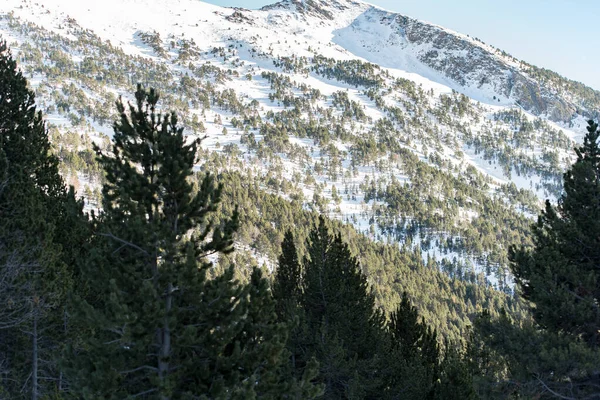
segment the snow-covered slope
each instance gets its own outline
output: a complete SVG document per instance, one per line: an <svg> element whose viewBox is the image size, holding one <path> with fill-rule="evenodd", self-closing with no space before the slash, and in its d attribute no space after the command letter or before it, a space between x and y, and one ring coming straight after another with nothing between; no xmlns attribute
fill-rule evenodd
<svg viewBox="0 0 600 400"><path fill-rule="evenodd" d="M498 103L504 105L518 105L537 115L545 115L555 121L569 122L577 112L585 112L588 116L595 112L594 108L578 110L583 107L584 101L576 96L572 97L555 89L551 83L534 79L529 72L531 67L494 48L467 36L404 16L375 8L370 8L354 20L352 24L335 32L334 41L359 56L383 66L415 72L437 82L443 83L480 101Z"/></svg>
<svg viewBox="0 0 600 400"><path fill-rule="evenodd" d="M82 134L101 144L109 134L115 96L130 96L136 82L155 87L163 94L164 107L176 110L192 135L206 135L204 163L222 157L219 168L242 170L262 181L267 189L348 222L374 239L421 247L424 254L442 260L456 258L476 267L503 271L507 244L525 240L526 218L535 214L540 199L556 196L561 185L561 170L570 162L571 150L584 131L585 119L594 115L600 100L599 93L545 70L537 69L471 37L369 5L357 0L288 0L257 10L224 8L193 0L110 0L85 2L64 0L4 0L0 4L0 35L10 43L38 96L53 130L67 138ZM84 194L87 187L97 188L99 178L87 170L66 171ZM82 151L86 145L78 142L60 145L70 151ZM511 226L496 236L497 222Z"/></svg>
<svg viewBox="0 0 600 400"><path fill-rule="evenodd" d="M304 39L319 54L340 59L345 59L358 57L384 67L414 73L463 93L476 100L505 105L518 105L536 115L545 115L554 121L568 123L579 113L587 117L595 115L600 96L589 88L582 94L565 92L556 82L548 79L536 79L533 67L475 39L432 24L420 21L355 0L287 0L256 11L241 9L228 9L193 0L164 1L160 0L137 0L83 2L60 0L46 0L42 3L19 0L4 0L2 12L14 12L16 16L33 21L58 33L61 20L71 17L80 25L132 54L145 54L134 34L139 31L157 31L164 37L170 34L194 39L200 48L210 48L231 38L250 41L264 50L270 49L277 55L310 55L306 47L286 46L281 43L281 38L293 36ZM595 104L587 99L594 96Z"/></svg>

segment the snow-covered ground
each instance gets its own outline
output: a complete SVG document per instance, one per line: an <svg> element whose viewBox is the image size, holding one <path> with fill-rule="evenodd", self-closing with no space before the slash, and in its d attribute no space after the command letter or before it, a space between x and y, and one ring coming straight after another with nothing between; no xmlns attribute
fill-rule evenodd
<svg viewBox="0 0 600 400"><path fill-rule="evenodd" d="M262 117L270 111L283 111L285 107L269 100L270 83L260 75L264 71L274 71L290 78L295 87L289 89L299 96L298 86L303 85L319 91L322 97L313 105L324 109L332 107L331 96L341 90L364 109L368 121L352 122L352 127L361 136L387 115L365 95L363 88L312 73L285 72L273 65L273 60L282 57L312 57L316 54L338 60L358 60L379 65L390 80L401 78L413 82L426 96L427 107L438 108L440 95L464 94L479 114L477 118L464 116L460 122L477 135L493 124L494 113L519 109L515 101L496 92L492 84L477 84L473 81L464 86L418 60L418 55L430 50L427 44L412 45L394 23L400 16L359 1L343 0L322 3L320 11L304 10L299 2L286 1L265 10L239 10L220 7L195 0L106 0L102 1L48 0L3 0L0 4L0 15L10 15L76 41L68 25L74 23L133 56L144 57L166 65L176 78L190 73L189 67L161 57L139 39L139 32L157 32L164 41L170 58L178 54L168 46L168 41L183 39L193 42L203 54L196 65L211 65L236 72L239 77L220 83L220 90L233 89L237 96L248 101L258 100ZM350 166L350 144L337 141L334 145L343 155L341 177L333 180L324 174L313 173L314 183L298 185L308 203L317 192L328 201L327 210L332 217L352 221L359 231L371 236L369 214L376 201L364 202L364 193L346 194L345 187L358 187L368 177L409 183L406 172L396 165L383 173L370 165ZM458 169L470 165L493 182L492 188L512 182L519 189L531 190L541 201L550 194L542 188L542 179L539 175L520 176L512 169L509 177L495 161L487 159L462 142L461 134L453 127L440 124L440 134L458 143L457 150L443 142L437 149L431 149L418 137L414 137L411 145L404 145L423 161L431 164L426 154L436 152ZM211 110L202 114L207 136L201 146L220 153L227 144L236 144L247 162L254 159L247 146L241 143L242 131L230 123L235 114L222 110ZM289 141L308 152L312 164L328 160L311 139L295 137L291 131ZM572 141L581 141L585 128L585 119L579 115L570 126L548 122L555 130L561 130ZM26 35L10 27L3 18L0 22L0 35L14 45L13 50L18 55L20 45L27 41ZM291 181L295 174L306 174L307 168L281 154L282 177ZM469 37L431 25L449 35L453 35L477 47L478 51L496 54L496 50ZM88 121L93 141L111 133L110 125ZM48 115L48 122L66 130L70 123L65 116L57 113ZM230 60L208 53L216 47L235 50ZM403 93L389 92L384 97L385 104L399 104ZM257 173L267 173L274 168L272 164L254 160ZM423 254L441 259L442 250L427 249ZM518 68L519 64L506 57L493 55L511 67ZM44 76L35 76L29 81L34 88L45 80ZM464 209L462 215L467 222L474 217L472 210ZM115 93L131 98L122 88L105 88ZM528 156L539 159L542 149L534 148ZM341 199L338 205L332 201L332 186ZM83 54L72 54L73 61L81 62ZM472 260L466 260L479 270L485 269ZM453 253L442 256L449 259L462 256ZM88 97L96 96L93 91L83 88ZM561 149L560 157L567 158L571 155ZM537 116L525 113L527 119L533 121ZM426 114L421 117L436 121L434 116ZM83 187L88 184L84 177L79 177ZM217 115L222 122L214 122ZM397 134L411 134L399 130ZM244 79L249 73L252 79ZM199 110L191 110L201 116Z"/></svg>

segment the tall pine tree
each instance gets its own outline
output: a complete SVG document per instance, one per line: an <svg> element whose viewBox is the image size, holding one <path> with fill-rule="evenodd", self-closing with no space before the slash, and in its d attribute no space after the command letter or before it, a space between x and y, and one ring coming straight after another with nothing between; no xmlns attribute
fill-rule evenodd
<svg viewBox="0 0 600 400"><path fill-rule="evenodd" d="M301 279L301 268L292 232L289 230L285 233L282 245L282 251L278 261L278 267L275 273L273 285L273 297L277 300L278 314L285 320L292 318L296 313L295 309L297 308L301 293L302 286Z"/></svg>
<svg viewBox="0 0 600 400"><path fill-rule="evenodd" d="M600 151L598 143L599 132L597 123L589 121L588 132L581 147L576 149L577 159L575 163L564 175L564 193L555 207L547 200L545 208L533 229L534 249L514 249L511 255L511 268L524 298L536 305L531 309L536 322L547 329L577 337L582 337L591 348L597 348L600 344Z"/></svg>
<svg viewBox="0 0 600 400"><path fill-rule="evenodd" d="M443 351L440 347L436 331L431 329L419 315L417 309L411 303L405 292L396 310L391 314L388 326L391 343L390 355L386 370L389 374L386 380L388 384L386 392L388 399L474 399L475 395L469 363L466 356L459 345L446 342Z"/></svg>
<svg viewBox="0 0 600 400"><path fill-rule="evenodd" d="M0 41L0 296L5 307L0 317L0 341L4 344L0 364L6 366L8 373L3 375L2 385L12 398L28 397L36 399L48 393L60 391L66 386L58 362L61 347L68 337L65 309L67 293L71 288L73 273L73 261L79 254L79 247L73 245L86 241L81 236L86 224L82 211L82 204L75 200L73 189L68 192L58 172L58 159L51 154L51 147L41 113L36 110L34 95L12 57L5 43Z"/></svg>
<svg viewBox="0 0 600 400"><path fill-rule="evenodd" d="M518 388L508 384L506 390L517 390L531 395L566 398L598 397L600 384L600 280L600 151L598 140L600 134L597 123L590 120L582 147L576 148L577 160L564 175L564 192L555 206L546 200L545 208L533 228L533 248L512 248L510 252L511 268L521 295L530 302L533 323L526 321L518 325L505 315L497 321L492 321L488 314L484 314L477 322L479 336L494 358L503 360L506 369L497 366L493 374L503 376L507 381L518 382Z"/></svg>
<svg viewBox="0 0 600 400"><path fill-rule="evenodd" d="M289 353L288 372L300 382L310 382L318 375L318 365L314 357L307 356L307 347L308 328L304 311L300 305L300 301L302 293L302 271L292 231L288 230L285 234L282 244L282 252L278 260L278 265L273 282L273 294L278 320L287 324L289 331L287 342L287 348ZM300 398L314 397L322 393L322 387L317 384L308 388Z"/></svg>
<svg viewBox="0 0 600 400"><path fill-rule="evenodd" d="M207 272L211 265L206 256L233 251L232 235L237 225L237 212L221 226L215 227L210 222L210 215L217 211L222 189L210 174L203 176L196 193L191 182L198 141L187 142L174 114L162 115L157 112L158 95L154 90L146 91L138 87L135 106L117 102L120 120L115 123L112 154L98 153L98 158L105 169L107 182L103 189L103 211L95 224L96 235L85 263L84 276L91 291L78 307L79 324L92 327L88 339L71 350L71 371L74 378L74 391L80 398L194 398L219 399L286 398L310 389L310 383L298 381L284 371L286 327L277 322L273 301L264 278L255 270L248 286L235 282L233 267L214 279L207 279Z"/></svg>
<svg viewBox="0 0 600 400"><path fill-rule="evenodd" d="M383 333L383 319L380 313L376 311L374 297L369 289L366 277L361 270L359 264L339 235L330 235L324 218L320 217L319 223L309 235L308 254L303 263L303 270L301 306L305 315L307 336L304 340L305 354L316 358L319 363L320 373L319 378L324 387L324 398L377 398L381 395L380 368L378 363L379 349Z"/></svg>
<svg viewBox="0 0 600 400"><path fill-rule="evenodd" d="M388 397L392 399L409 398L415 399L422 398L432 398L435 390L434 384L439 377L439 347L436 333L420 320L417 309L412 305L405 292L397 308L390 316L388 327L390 346L388 365L386 369L389 375L386 379L388 383Z"/></svg>
<svg viewBox="0 0 600 400"><path fill-rule="evenodd" d="M369 291L366 277L361 271L358 263L340 237L330 234L324 218L320 217L318 225L311 231L307 244L308 253L300 266L291 232L286 233L274 281L274 296L281 311L280 318L298 321L288 341L288 348L292 354L292 366L297 374L307 370L307 362L313 357L319 362L319 373L317 379L323 386L325 399L415 399L474 398L472 380L465 356L447 343L445 352L441 352L436 333L421 320L417 311L405 293L399 306L386 325L382 314L375 306L374 296Z"/></svg>

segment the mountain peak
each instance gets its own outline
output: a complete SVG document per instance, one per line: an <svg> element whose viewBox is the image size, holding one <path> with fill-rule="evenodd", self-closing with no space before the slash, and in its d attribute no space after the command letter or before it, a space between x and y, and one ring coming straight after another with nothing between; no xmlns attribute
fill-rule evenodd
<svg viewBox="0 0 600 400"><path fill-rule="evenodd" d="M353 0L284 0L273 4L265 6L260 9L264 11L277 10L277 9L295 11L304 14L329 20L335 20L335 12L346 11L358 7L365 8L363 7L367 4L362 2Z"/></svg>

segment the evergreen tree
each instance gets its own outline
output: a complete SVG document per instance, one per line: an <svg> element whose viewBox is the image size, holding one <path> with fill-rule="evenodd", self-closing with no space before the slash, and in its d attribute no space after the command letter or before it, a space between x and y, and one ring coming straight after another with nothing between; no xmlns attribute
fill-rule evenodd
<svg viewBox="0 0 600 400"><path fill-rule="evenodd" d="M576 149L577 161L564 175L564 192L555 207L547 200L544 209L533 228L533 248L512 248L510 254L511 268L522 297L529 301L534 323L526 321L517 325L506 315L494 322L487 313L478 320L479 337L492 353L504 360L505 372L499 366L492 374L504 373L504 378L520 384L519 391L531 394L565 398L598 397L600 381L600 353L598 349L600 342L600 280L600 165L599 132L597 123L590 121L583 145Z"/></svg>
<svg viewBox="0 0 600 400"><path fill-rule="evenodd" d="M286 340L288 336L288 325L284 322L277 322L276 302L269 292L268 282L261 277L260 270L254 269L250 279L247 317L245 321L247 325L241 332L243 336L238 339L238 343L243 343L248 350L241 353L242 363L248 371L253 371L252 381L258 382L255 390L257 399L312 399L321 393L320 387L312 383L316 376L318 370L312 359L303 370L301 375L296 375L289 367L290 353L285 348Z"/></svg>
<svg viewBox="0 0 600 400"><path fill-rule="evenodd" d="M378 364L378 351L383 332L383 320L374 307L374 297L369 291L366 277L361 271L357 260L351 254L347 245L343 243L340 236L333 237L329 233L324 218L320 217L319 224L309 235L308 255L303 264L303 289L301 303L306 319L308 336L305 341L306 345L306 355L315 357L319 363L320 373L319 378L325 387L324 398L377 398L381 395L380 368Z"/></svg>
<svg viewBox="0 0 600 400"><path fill-rule="evenodd" d="M318 380L324 385L323 399L440 399L464 395L466 399L474 397L472 381L464 356L447 344L445 354L440 349L436 333L424 323L405 293L400 304L386 325L382 314L375 306L374 298L369 290L366 276L361 272L359 264L339 235L331 235L322 216L318 225L309 233L308 254L303 263L302 278L293 280L303 283L300 293L300 325L296 339L287 343L289 348L296 351L296 369L309 357L315 357L319 364ZM294 255L296 251L289 233L281 247L280 268L298 270ZM289 271L276 274L275 287L283 286L283 282L289 282ZM289 286L288 292L293 293L293 289ZM282 293L282 300L288 300Z"/></svg>
<svg viewBox="0 0 600 400"><path fill-rule="evenodd" d="M306 332L302 332L306 329L304 314L299 303L302 291L301 274L301 269L294 240L293 233L289 230L284 234L284 239L281 245L281 253L278 259L278 266L274 275L272 292L279 321L288 323L289 329L289 335L287 343L287 348L290 352L290 367L293 373L298 376L302 375L305 364L301 350L304 344L301 340L306 337Z"/></svg>
<svg viewBox="0 0 600 400"><path fill-rule="evenodd" d="M191 182L198 141L187 142L174 114L164 115L157 113L158 94L153 90L146 91L138 87L135 106L130 104L127 111L121 100L117 103L120 119L114 126L112 156L98 152L98 158L105 169L107 182L103 189L103 212L95 222L96 235L83 271L92 293L79 301L78 314L80 325L92 327L88 340L71 350L71 371L74 377L74 390L81 398L191 398L224 399L281 398L310 389L310 382L298 382L284 372L285 325L278 324L266 282L256 270L247 286L235 282L233 267L214 279L206 278L209 268L208 255L233 251L232 235L237 225L237 212L217 228L208 220L219 205L222 187L215 185L212 175L204 176L195 194Z"/></svg>
<svg viewBox="0 0 600 400"><path fill-rule="evenodd" d="M300 298L302 286L301 279L301 269L294 241L293 233L289 230L285 233L281 248L281 254L278 260L278 267L275 273L273 284L273 295L277 302L278 306L278 314L285 319L293 318Z"/></svg>
<svg viewBox="0 0 600 400"><path fill-rule="evenodd" d="M388 327L390 347L387 371L388 371L389 398L395 399L404 398L422 399L432 397L434 390L434 384L439 377L439 349L436 333L420 321L417 309L412 305L405 291L396 310L391 314Z"/></svg>
<svg viewBox="0 0 600 400"><path fill-rule="evenodd" d="M8 373L2 375L2 385L12 398L29 397L36 399L48 393L63 390L65 383L57 361L62 344L67 340L66 315L64 311L66 295L72 283L72 262L79 252L70 245L83 239L79 235L85 227L81 203L75 200L73 189L68 192L58 172L58 159L51 154L51 147L41 113L36 110L34 95L12 57L5 43L0 41L0 282L0 302L6 305L0 316L0 341L4 343L0 363L7 367Z"/></svg>
<svg viewBox="0 0 600 400"><path fill-rule="evenodd" d="M434 392L428 397L442 400L473 400L479 398L474 389L474 384L472 366L468 358L468 354L460 350L460 346L452 345L447 341L444 352L440 354L440 364L437 369L439 372L439 378L434 383Z"/></svg>
<svg viewBox="0 0 600 400"><path fill-rule="evenodd" d="M411 303L405 292L401 301L395 312L391 314L388 326L391 343L390 355L387 370L389 374L387 378L387 397L393 399L471 399L475 398L471 373L466 357L459 349L459 346L446 342L444 350L440 349L436 332L426 325L425 321L419 318L418 311Z"/></svg>
<svg viewBox="0 0 600 400"><path fill-rule="evenodd" d="M523 297L536 305L531 308L534 319L542 326L554 332L559 332L575 337L581 337L592 348L597 348L600 344L600 195L600 149L598 143L599 132L597 123L589 121L588 132L581 147L576 149L577 159L575 163L564 175L564 193L555 207L547 200L545 208L533 229L534 249L513 249L511 256L511 267Z"/></svg>
<svg viewBox="0 0 600 400"><path fill-rule="evenodd" d="M389 329L394 345L398 350L403 358L408 359L412 359L419 355L421 356L428 369L433 371L437 366L439 355L439 349L436 332L431 330L419 317L418 311L411 303L406 292L404 292L400 303L396 310L390 317Z"/></svg>
<svg viewBox="0 0 600 400"><path fill-rule="evenodd" d="M306 351L306 339L308 335L305 314L299 304L302 292L302 281L301 266L299 262L293 234L289 229L285 234L281 247L281 254L278 260L278 267L275 273L273 284L273 297L279 321L284 322L288 325L289 333L286 346L289 353L288 371L300 382L310 382L318 375L318 364L314 357L308 358ZM320 385L314 385L299 398L315 397L323 392Z"/></svg>

